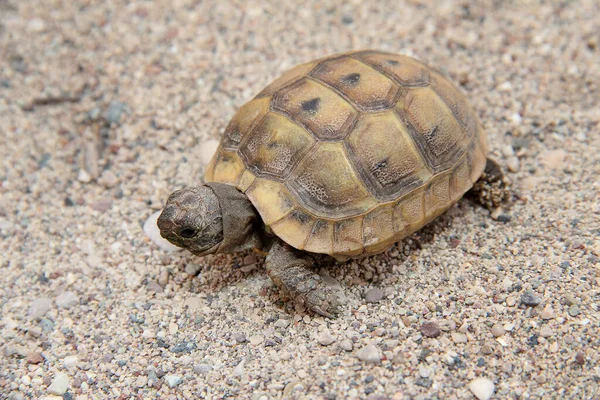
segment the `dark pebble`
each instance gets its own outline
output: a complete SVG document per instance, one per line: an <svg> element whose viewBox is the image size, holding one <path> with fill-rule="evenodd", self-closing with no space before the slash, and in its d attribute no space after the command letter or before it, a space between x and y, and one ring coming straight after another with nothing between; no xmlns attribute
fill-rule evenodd
<svg viewBox="0 0 600 400"><path fill-rule="evenodd" d="M114 123L118 123L120 119L123 112L126 108L127 107L125 103L117 102L111 102L109 106L105 115L105 120L109 123L113 124Z"/></svg>
<svg viewBox="0 0 600 400"><path fill-rule="evenodd" d="M432 380L427 378L418 378L415 382L416 385L421 386L426 388L430 388L432 384Z"/></svg>
<svg viewBox="0 0 600 400"><path fill-rule="evenodd" d="M196 349L196 346L194 342L183 342L176 344L171 350L171 352L176 353L188 353Z"/></svg>
<svg viewBox="0 0 600 400"><path fill-rule="evenodd" d="M541 299L534 294L531 290L529 290L522 294L521 299L521 303L527 306L534 307L540 304L541 303Z"/></svg>
<svg viewBox="0 0 600 400"><path fill-rule="evenodd" d="M240 332L236 332L233 337L235 341L239 343L243 343L247 341L245 334Z"/></svg>
<svg viewBox="0 0 600 400"><path fill-rule="evenodd" d="M528 345L532 347L537 346L539 343L538 339L538 335L533 335L529 337L527 341Z"/></svg>
<svg viewBox="0 0 600 400"><path fill-rule="evenodd" d="M438 325L434 322L426 322L421 325L421 326L420 330L423 335L427 337L434 338L440 336L441 332L441 330Z"/></svg>
<svg viewBox="0 0 600 400"><path fill-rule="evenodd" d="M351 16L343 16L342 19L342 23L346 25L352 24L354 20L353 19Z"/></svg>
<svg viewBox="0 0 600 400"><path fill-rule="evenodd" d="M575 357L575 360L578 365L584 365L585 363L585 357L584 353L580 351L580 352L577 353Z"/></svg>
<svg viewBox="0 0 600 400"><path fill-rule="evenodd" d="M512 218L510 215L506 214L501 214L497 217L497 221L504 223L506 223L510 222Z"/></svg>

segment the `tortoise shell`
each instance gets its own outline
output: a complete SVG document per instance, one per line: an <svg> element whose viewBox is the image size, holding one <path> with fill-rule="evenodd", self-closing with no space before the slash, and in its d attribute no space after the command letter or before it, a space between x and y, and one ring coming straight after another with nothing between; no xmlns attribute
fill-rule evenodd
<svg viewBox="0 0 600 400"><path fill-rule="evenodd" d="M479 118L456 87L439 72L408 56L375 51L359 51L334 55L297 66L285 73L239 109L227 127L218 148L205 173L205 180L231 184L246 194L261 216L267 229L295 248L311 252L328 254L340 258L378 253L422 227L445 211L473 186L484 170L487 153L487 139Z"/></svg>

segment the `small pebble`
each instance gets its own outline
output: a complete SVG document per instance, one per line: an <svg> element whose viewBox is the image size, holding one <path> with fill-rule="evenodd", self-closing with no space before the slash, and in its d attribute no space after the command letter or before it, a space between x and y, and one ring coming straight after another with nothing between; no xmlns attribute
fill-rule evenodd
<svg viewBox="0 0 600 400"><path fill-rule="evenodd" d="M420 366L419 369L419 375L423 378L427 378L430 376L431 372L432 371L428 368L424 366Z"/></svg>
<svg viewBox="0 0 600 400"><path fill-rule="evenodd" d="M79 304L79 298L75 293L70 291L66 291L59 295L55 300L56 304L59 308L63 308L68 309L74 306Z"/></svg>
<svg viewBox="0 0 600 400"><path fill-rule="evenodd" d="M496 325L495 323L491 330L492 334L496 337L500 337L504 335L505 333L505 331L502 325L497 323Z"/></svg>
<svg viewBox="0 0 600 400"><path fill-rule="evenodd" d="M578 365L584 365L585 363L585 354L581 351L576 354L575 360Z"/></svg>
<svg viewBox="0 0 600 400"><path fill-rule="evenodd" d="M320 332L317 338L318 343L324 346L327 346L333 343L335 339L328 330L323 330L325 331Z"/></svg>
<svg viewBox="0 0 600 400"><path fill-rule="evenodd" d="M290 320L286 319L278 319L275 323L274 325L278 328L284 329L288 327L290 323Z"/></svg>
<svg viewBox="0 0 600 400"><path fill-rule="evenodd" d="M104 116L105 120L109 123L114 124L118 123L121 117L122 113L126 110L127 106L125 103L119 102L111 102Z"/></svg>
<svg viewBox="0 0 600 400"><path fill-rule="evenodd" d="M534 307L540 304L541 303L541 299L534 294L531 290L527 290L529 291L524 292L521 297L521 303L527 306Z"/></svg>
<svg viewBox="0 0 600 400"><path fill-rule="evenodd" d="M381 356L379 350L375 345L369 344L356 352L356 356L362 361L369 364L379 364L381 361Z"/></svg>
<svg viewBox="0 0 600 400"><path fill-rule="evenodd" d="M201 375L205 375L207 374L213 369L211 365L210 364L202 363L204 364L199 364L194 366L193 369L194 372Z"/></svg>
<svg viewBox="0 0 600 400"><path fill-rule="evenodd" d="M186 273L191 276L196 276L201 271L202 267L201 265L193 263L187 263L184 270L185 270Z"/></svg>
<svg viewBox="0 0 600 400"><path fill-rule="evenodd" d="M384 291L382 289L378 288L372 288L365 293L365 301L368 303L373 303L378 302L382 299L384 295Z"/></svg>
<svg viewBox="0 0 600 400"><path fill-rule="evenodd" d="M518 172L520 169L520 164L519 159L515 156L511 156L506 160L506 164L509 171L512 172Z"/></svg>
<svg viewBox="0 0 600 400"><path fill-rule="evenodd" d="M257 334L258 335L253 335L248 338L249 341L251 345L255 346L259 345L264 342L265 338L263 335Z"/></svg>
<svg viewBox="0 0 600 400"><path fill-rule="evenodd" d="M28 354L26 359L27 363L32 364L38 364L43 362L44 360L44 358L41 353L37 352L32 352Z"/></svg>
<svg viewBox="0 0 600 400"><path fill-rule="evenodd" d="M66 368L71 368L77 365L78 357L74 355L71 356L64 357L63 364Z"/></svg>
<svg viewBox="0 0 600 400"><path fill-rule="evenodd" d="M245 364L246 360L244 359L242 359L236 366L233 370L232 373L233 376L241 377L244 375L245 371Z"/></svg>
<svg viewBox="0 0 600 400"><path fill-rule="evenodd" d="M156 222L161 212L162 211L157 211L148 217L143 226L143 229L146 235L162 250L168 252L172 252L181 250L180 248L172 244L165 239L161 235Z"/></svg>
<svg viewBox="0 0 600 400"><path fill-rule="evenodd" d="M469 389L478 400L487 400L491 398L494 393L495 389L495 385L490 379L484 378L475 378L469 385Z"/></svg>
<svg viewBox="0 0 600 400"><path fill-rule="evenodd" d="M64 373L57 373L54 378L51 384L48 388L48 392L55 395L60 396L64 394L67 390L69 386L69 380L68 376Z"/></svg>
<svg viewBox="0 0 600 400"><path fill-rule="evenodd" d="M164 292L164 288L157 282L153 280L151 282L150 280L146 286L146 287L149 292L158 293L162 293Z"/></svg>
<svg viewBox="0 0 600 400"><path fill-rule="evenodd" d="M458 344L461 343L467 343L468 339L466 335L464 333L456 332L452 332L451 335L453 342Z"/></svg>
<svg viewBox="0 0 600 400"><path fill-rule="evenodd" d="M191 310L198 310L202 308L205 304L202 298L198 297L190 297L185 300L184 305L188 307Z"/></svg>
<svg viewBox="0 0 600 400"><path fill-rule="evenodd" d="M549 320L554 318L554 314L552 309L545 309L541 312L540 317L544 320Z"/></svg>
<svg viewBox="0 0 600 400"><path fill-rule="evenodd" d="M30 306L28 310L28 314L30 318L34 319L38 319L43 317L50 308L52 303L51 299L45 297L41 297L43 298L38 298L33 301Z"/></svg>
<svg viewBox="0 0 600 400"><path fill-rule="evenodd" d="M158 278L158 284L164 288L168 283L169 279L169 271L165 269L161 271Z"/></svg>
<svg viewBox="0 0 600 400"><path fill-rule="evenodd" d="M242 332L236 332L233 337L236 342L238 343L242 343L246 342L246 335Z"/></svg>
<svg viewBox="0 0 600 400"><path fill-rule="evenodd" d="M92 209L96 210L96 211L104 213L110 209L112 205L112 200L110 199L101 199L91 204Z"/></svg>
<svg viewBox="0 0 600 400"><path fill-rule="evenodd" d="M578 305L573 305L568 308L568 314L573 317L574 317L578 316L581 312L581 311Z"/></svg>
<svg viewBox="0 0 600 400"><path fill-rule="evenodd" d="M149 379L148 378L146 375L142 375L138 376L134 384L135 386L136 387L141 388L147 385Z"/></svg>
<svg viewBox="0 0 600 400"><path fill-rule="evenodd" d="M420 330L423 335L427 337L434 338L438 337L441 333L441 329L439 327L435 322L431 321L422 324Z"/></svg>
<svg viewBox="0 0 600 400"><path fill-rule="evenodd" d="M569 306L575 305L578 304L578 300L572 295L571 294L567 294L566 296L565 294L565 304Z"/></svg>
<svg viewBox="0 0 600 400"><path fill-rule="evenodd" d="M544 338L547 338L552 336L553 335L553 331L550 326L546 325L542 327L540 331L540 336Z"/></svg>
<svg viewBox="0 0 600 400"><path fill-rule="evenodd" d="M352 341L351 341L348 339L344 339L339 343L339 347L345 351L350 352L348 351L352 351L353 347Z"/></svg>
<svg viewBox="0 0 600 400"><path fill-rule="evenodd" d="M170 388L173 388L179 385L183 382L183 380L180 376L174 375L166 375L164 378Z"/></svg>
<svg viewBox="0 0 600 400"><path fill-rule="evenodd" d="M99 179L99 183L100 183L107 188L111 188L116 186L119 182L117 177L112 171L108 170L104 171Z"/></svg>

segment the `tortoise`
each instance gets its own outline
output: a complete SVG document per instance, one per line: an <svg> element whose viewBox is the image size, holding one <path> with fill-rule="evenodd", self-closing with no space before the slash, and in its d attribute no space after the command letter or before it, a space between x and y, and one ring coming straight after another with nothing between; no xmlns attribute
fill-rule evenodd
<svg viewBox="0 0 600 400"><path fill-rule="evenodd" d="M205 171L205 184L172 192L157 222L162 238L199 256L255 249L267 253L266 268L269 276L283 294L325 317L335 317L341 310L342 298L332 285L311 269L316 261L328 256L341 261L380 253L424 226L448 209L479 181L480 198L493 207L503 200L504 177L496 162L487 159L488 141L480 119L454 84L439 71L412 57L373 50L362 50L332 55L295 66L270 84L237 111L227 126L215 154ZM496 173L485 174L486 165Z"/></svg>

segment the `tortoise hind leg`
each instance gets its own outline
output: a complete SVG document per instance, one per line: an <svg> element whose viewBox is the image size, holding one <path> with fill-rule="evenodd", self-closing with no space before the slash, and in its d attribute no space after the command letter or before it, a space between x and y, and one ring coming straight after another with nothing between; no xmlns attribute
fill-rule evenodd
<svg viewBox="0 0 600 400"><path fill-rule="evenodd" d="M273 245L266 259L266 268L270 277L282 293L313 311L326 317L332 318L340 314L341 299L337 290L330 284L323 280L321 276L310 270L311 263L308 258L278 239Z"/></svg>
<svg viewBox="0 0 600 400"><path fill-rule="evenodd" d="M491 211L509 202L511 195L510 187L511 183L498 162L488 157L486 162L486 166L482 175L479 179L473 186L470 192L471 196L475 198L478 202Z"/></svg>

